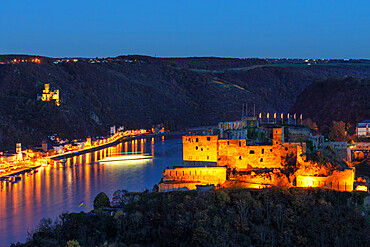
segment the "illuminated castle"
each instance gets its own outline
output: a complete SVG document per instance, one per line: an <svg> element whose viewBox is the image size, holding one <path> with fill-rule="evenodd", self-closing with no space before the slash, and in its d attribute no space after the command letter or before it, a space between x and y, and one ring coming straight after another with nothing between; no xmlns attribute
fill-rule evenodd
<svg viewBox="0 0 370 247"><path fill-rule="evenodd" d="M44 89L41 95L41 96L37 97L43 101L48 101L55 100L56 105L59 106L60 106L60 102L59 91L60 90L56 89L52 91L50 91L50 84L44 84Z"/></svg>
<svg viewBox="0 0 370 247"><path fill-rule="evenodd" d="M287 186L306 187L319 187L343 191L353 191L355 168L348 168L332 171L313 162L305 160L306 146L305 141L285 141L284 132L284 127L275 125L271 128L272 144L256 144L247 137L257 133L266 134L265 130L261 129L255 118L251 118L240 121L219 123L218 129L219 135L194 135L182 136L184 167L169 167L164 170L162 181L159 185L159 191L168 191L178 189L196 189L196 185L203 185L212 184L223 187L262 188L278 185L284 182ZM292 162L297 169L293 174L284 177L283 172L287 163Z"/></svg>

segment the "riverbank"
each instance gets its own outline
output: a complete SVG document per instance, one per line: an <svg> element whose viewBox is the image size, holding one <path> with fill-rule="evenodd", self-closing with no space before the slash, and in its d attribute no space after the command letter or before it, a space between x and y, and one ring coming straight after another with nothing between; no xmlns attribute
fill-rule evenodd
<svg viewBox="0 0 370 247"><path fill-rule="evenodd" d="M1 174L0 179L0 181L6 179L10 176L14 176L29 172L35 170L40 167L42 166L40 165L32 165L34 166L29 166L18 169L11 171L8 172L4 174Z"/></svg>
<svg viewBox="0 0 370 247"><path fill-rule="evenodd" d="M93 152L116 145L121 142L124 141L133 140L145 137L149 138L156 135L157 134L140 134L142 135L137 135L133 137L125 136L123 136L111 142L105 143L100 145L82 149L83 150L78 150L67 153L51 156L47 157L48 159L56 161L67 158L69 158L80 155L88 153Z"/></svg>
<svg viewBox="0 0 370 247"><path fill-rule="evenodd" d="M52 160L50 166L38 168L36 173L32 172L21 175L22 179L18 183L0 182L0 196L2 203L0 203L0 247L7 246L18 241L25 242L28 231L36 228L40 220L44 217L55 219L61 212L78 212L83 211L88 212L92 210L93 201L96 195L103 191L111 197L118 188L123 188L131 192L151 190L155 184L159 183L163 175L162 173L168 165L178 166L182 164L182 151L181 138L174 138L170 135L165 135L163 139L160 134L155 136L145 136L137 137L143 139L123 141L115 146L110 147L94 152L70 158L64 163L60 161L55 162ZM147 153L154 158L150 159L113 163L99 164L98 161L103 158L125 153Z"/></svg>
<svg viewBox="0 0 370 247"><path fill-rule="evenodd" d="M167 136L172 138L175 137L179 137L188 133L189 132L169 132L171 133L149 134L140 134L133 136L123 136L114 141L97 146L86 148L81 150L77 150L72 152L56 155L47 157L51 160L57 161L63 159L70 158L76 156L77 156L91 152L93 152L116 145L121 142L126 141L134 140L143 138L160 137L165 137Z"/></svg>

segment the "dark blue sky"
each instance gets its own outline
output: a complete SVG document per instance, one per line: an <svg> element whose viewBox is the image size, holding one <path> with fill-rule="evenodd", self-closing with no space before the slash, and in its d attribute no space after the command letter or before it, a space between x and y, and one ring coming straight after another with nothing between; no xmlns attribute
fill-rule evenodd
<svg viewBox="0 0 370 247"><path fill-rule="evenodd" d="M33 54L57 57L104 57L125 54L137 54L163 56L203 56L248 57L329 58L370 58L370 0L293 0L289 1L279 0L227 0L223 1L211 0L165 0L161 1L121 0L87 0L54 0L43 1L33 0L0 0L0 54Z"/></svg>

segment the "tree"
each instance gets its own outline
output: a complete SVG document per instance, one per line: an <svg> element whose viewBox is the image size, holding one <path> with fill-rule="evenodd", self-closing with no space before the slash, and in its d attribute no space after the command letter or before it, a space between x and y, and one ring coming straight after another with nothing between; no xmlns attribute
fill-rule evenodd
<svg viewBox="0 0 370 247"><path fill-rule="evenodd" d="M109 207L110 205L109 197L103 192L99 193L95 198L93 203L94 207L94 210L99 209L101 209L105 207Z"/></svg>
<svg viewBox="0 0 370 247"><path fill-rule="evenodd" d="M78 241L74 240L70 240L66 243L66 247L80 247L80 245Z"/></svg>
<svg viewBox="0 0 370 247"><path fill-rule="evenodd" d="M346 126L344 122L342 121L338 121L340 122L333 121L333 124L331 128L330 127L329 139L333 141L344 141L347 139L346 136Z"/></svg>
<svg viewBox="0 0 370 247"><path fill-rule="evenodd" d="M302 124L307 125L312 129L316 129L317 131L318 127L316 123L317 122L314 122L309 118L305 119L302 121Z"/></svg>
<svg viewBox="0 0 370 247"><path fill-rule="evenodd" d="M152 192L158 192L159 190L159 186L156 184L155 184L152 189Z"/></svg>
<svg viewBox="0 0 370 247"><path fill-rule="evenodd" d="M127 198L128 192L129 191L122 189L124 190L118 190L114 192L112 200L112 206L117 207L126 204L128 201L128 196Z"/></svg>

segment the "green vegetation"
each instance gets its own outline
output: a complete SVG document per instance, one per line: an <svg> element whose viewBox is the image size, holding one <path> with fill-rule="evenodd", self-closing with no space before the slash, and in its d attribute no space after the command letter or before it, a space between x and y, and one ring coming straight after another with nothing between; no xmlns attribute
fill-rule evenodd
<svg viewBox="0 0 370 247"><path fill-rule="evenodd" d="M365 176L369 178L370 178L370 160L368 159L366 160L364 160L357 165L355 166L356 170L356 174L359 176L363 177Z"/></svg>
<svg viewBox="0 0 370 247"><path fill-rule="evenodd" d="M363 200L363 195L353 195L347 192L341 192L317 189L304 189L292 188L287 190L276 188L260 190L245 189L241 190L220 190L205 192L190 191L186 192L152 193L128 193L124 190L116 193L111 205L121 205L113 217L109 214L75 213L61 215L55 222L47 219L42 220L36 230L30 236L29 241L21 246L67 246L127 246L135 245L140 246L366 246L370 240L370 224L355 207Z"/></svg>
<svg viewBox="0 0 370 247"><path fill-rule="evenodd" d="M307 140L306 143L307 150L310 152L313 152L314 150L313 142L311 140Z"/></svg>
<svg viewBox="0 0 370 247"><path fill-rule="evenodd" d="M108 196L103 192L100 192L95 198L93 203L94 207L94 211L95 210L101 209L105 207L109 207L110 205L110 201Z"/></svg>

